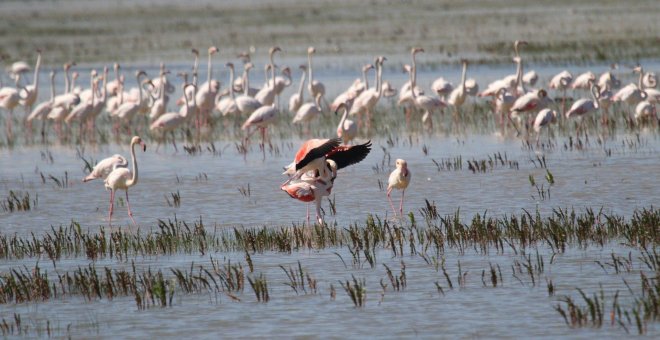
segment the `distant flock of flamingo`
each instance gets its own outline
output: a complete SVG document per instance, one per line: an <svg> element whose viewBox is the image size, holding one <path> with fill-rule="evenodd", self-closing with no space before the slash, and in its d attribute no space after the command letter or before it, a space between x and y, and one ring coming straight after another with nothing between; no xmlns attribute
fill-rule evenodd
<svg viewBox="0 0 660 340"><path fill-rule="evenodd" d="M350 145L359 132L370 129L376 106L381 98L398 96L397 105L404 109L407 124L415 112L422 112L421 120L427 127L432 128L434 114L442 112L443 108L450 107L456 120L460 119L462 107L468 96L489 97L493 112L502 126L511 123L517 129L520 124L533 128L539 138L541 129L556 121L559 109L565 118L580 117L601 110L603 124L607 124L611 102L623 102L631 107L627 117L631 122L652 117L657 121L656 104L660 99L655 72L645 72L640 65L632 70L639 74L638 82L623 86L610 69L599 76L589 71L574 77L569 71L563 71L553 77L548 84L549 89L561 92L561 103L556 111L546 88L534 88L539 78L535 71L524 72L521 50L527 43L515 40L513 47L516 70L514 74L492 82L481 93L476 79L467 78L468 60L462 60L461 84L454 86L442 77L432 82L430 95L418 86L416 55L425 51L421 48L412 48L410 64L403 67L410 79L397 91L389 82L383 80L383 65L387 59L381 56L362 68L362 77L357 79L332 101L328 103L324 84L314 77L312 58L317 49L309 47L307 51L307 65L300 65L301 78L297 92L290 97L288 109L293 115L293 124L304 124L308 134L313 120L326 110L342 113L337 129L337 139L311 139L304 143L286 172L291 177L280 187L293 198L306 202L315 202L317 220L321 223L320 205L322 197L329 195L339 169L363 160L370 151L370 143ZM283 90L293 84L290 67L279 67L275 62L275 55L282 50L277 46L269 49L269 62L264 67L266 81L260 89L250 87L249 72L254 66L247 52L239 55L243 63L242 76L236 77L234 64L229 62L224 65L230 70L228 90L221 91L220 81L213 79L213 57L220 50L213 46L208 49L206 82L198 84L199 51L192 49L194 57L191 80L187 73L179 73L183 95L176 102L179 110L168 112L169 96L177 89L168 78L169 72L161 63L159 76L149 79L145 71L137 70L135 74L138 86L127 90L124 86L125 78L118 63L113 65L114 80L109 80L108 67L99 72L91 70L89 88L76 87L77 72L69 73L74 63L63 64L65 87L61 94L56 94L54 70L50 72L50 100L37 104L42 53L38 50L32 83L24 85L22 80L31 69L26 62L15 62L8 71L15 82L14 86L0 86L0 106L6 110L6 135L11 140L13 113L17 106L25 108L24 125L31 136L33 121L41 121L41 137L46 138L46 121L52 121L57 135L62 136L62 124L78 125L80 139L94 131L96 120L105 110L114 122L113 127L117 133L123 128L129 129L136 115L149 115L150 130L164 137L170 132L176 149L174 131L189 123L198 129L208 124L214 111L224 116L235 115L247 117L242 125L246 141L257 131L261 132L261 144L265 144L267 127L274 123L279 113L279 97ZM141 145L144 151L147 147L139 136L131 140L132 171L128 170L128 163L124 157L115 155L98 163L85 181L104 177L106 188L111 190L109 221L112 216L115 190L124 189L128 206L128 189L137 183L138 175L134 146ZM395 216L397 212L389 196L394 188L403 190L398 213L403 214L403 196L412 176L405 160L397 159L396 168L389 177L387 196ZM566 93L568 89L589 91L592 97L575 100L570 108L566 107ZM375 85L370 87L368 81L368 71L375 68ZM313 101L304 102L305 88ZM356 122L348 118L355 115ZM133 219L129 206L129 216Z"/></svg>

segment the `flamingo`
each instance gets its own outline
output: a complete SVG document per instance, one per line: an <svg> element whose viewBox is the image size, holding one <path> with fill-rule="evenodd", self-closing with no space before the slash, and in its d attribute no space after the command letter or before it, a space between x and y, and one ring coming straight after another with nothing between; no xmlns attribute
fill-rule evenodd
<svg viewBox="0 0 660 340"><path fill-rule="evenodd" d="M49 119L55 121L55 128L59 138L61 136L61 124L72 108L80 102L80 99L78 95L72 92L71 88L72 88L69 78L69 70L76 63L65 63L63 67L65 75L65 91L63 94L56 96L52 105L52 108L47 117Z"/></svg>
<svg viewBox="0 0 660 340"><path fill-rule="evenodd" d="M518 88L517 88L520 84L518 81L520 78L522 70L522 59L520 55L520 47L529 44L525 41L517 40L514 43L514 56L513 60L517 63L517 70L515 75L509 75L501 79L496 80L490 83L485 90L478 94L479 97L496 97L502 87L511 91L513 95L518 96Z"/></svg>
<svg viewBox="0 0 660 340"><path fill-rule="evenodd" d="M257 100L249 95L249 76L248 71L253 67L251 63L249 63L244 66L245 77L244 86L244 94L235 98L236 104L238 108L242 115L249 115L253 113L263 105Z"/></svg>
<svg viewBox="0 0 660 340"><path fill-rule="evenodd" d="M187 87L193 87L193 92L195 85L191 83L183 85L183 90L185 101L185 107L180 110L180 112L172 112L166 113L160 116L150 124L150 131L161 131L164 136L167 132L171 132L173 144L175 151L179 151L176 145L176 139L174 131L187 121L193 115L191 114L196 108L196 93L194 92L190 96L192 99L192 105L189 104L188 96L186 91Z"/></svg>
<svg viewBox="0 0 660 340"><path fill-rule="evenodd" d="M170 71L165 70L163 65L161 62L161 67L159 79L158 83L152 83L154 87L158 86L158 98L152 98L153 100L150 110L149 119L153 121L166 112L168 103L169 101L169 97L166 93L166 85L167 83L165 75L170 73Z"/></svg>
<svg viewBox="0 0 660 340"><path fill-rule="evenodd" d="M305 141L296 153L293 162L286 167L284 174L291 176L285 184L294 179L299 179L304 174L310 171L314 171L323 172L326 156L331 151L340 146L341 141L338 137L333 139L312 139Z"/></svg>
<svg viewBox="0 0 660 340"><path fill-rule="evenodd" d="M20 104L24 106L25 110L26 116L32 111L32 108L37 99L38 95L39 73L41 62L41 50L37 48L37 59L35 64L35 68L33 80L33 83L25 86L23 90L25 94L21 96Z"/></svg>
<svg viewBox="0 0 660 340"><path fill-rule="evenodd" d="M537 134L536 143L537 147L539 144L541 130L543 127L547 127L551 124L556 122L557 116L557 111L547 108L540 110L536 117L533 126L534 130Z"/></svg>
<svg viewBox="0 0 660 340"><path fill-rule="evenodd" d="M336 115L343 107L344 111L341 118L337 128L337 136L343 140L343 144L347 144L357 136L358 129L356 124L351 120L347 118L352 102L353 101L349 100L340 104L335 111Z"/></svg>
<svg viewBox="0 0 660 340"><path fill-rule="evenodd" d="M308 90L312 98L316 98L316 95L320 93L327 107L330 107L325 98L325 87L323 83L318 81L313 78L312 56L317 50L313 47L309 47L307 53L308 51L308 67L309 77Z"/></svg>
<svg viewBox="0 0 660 340"><path fill-rule="evenodd" d="M142 105L143 100L142 87L141 77L146 76L146 72L139 69L136 73L136 77L138 85L138 89L139 93L138 102L126 102L120 105L115 112L115 115L118 119L126 124L129 124L133 117L139 112ZM120 96L122 95L120 92Z"/></svg>
<svg viewBox="0 0 660 340"><path fill-rule="evenodd" d="M127 168L117 167L105 178L105 188L111 190L110 197L109 223L111 223L114 205L114 199L116 190L121 189L125 190L128 214L135 225L136 223L131 212L128 194L128 189L138 183L138 166L135 154L135 145L138 144L142 146L144 153L146 150L146 145L139 136L134 136L131 141L130 145L131 151L131 156L133 167L132 171Z"/></svg>
<svg viewBox="0 0 660 340"><path fill-rule="evenodd" d="M30 114L26 118L27 122L31 124L34 119L38 119L42 120L42 126L41 131L42 141L45 140L45 126L46 118L53 106L55 95L55 83L54 85L55 72L51 70L50 74L51 96L50 100L42 102L34 108Z"/></svg>
<svg viewBox="0 0 660 340"><path fill-rule="evenodd" d="M612 101L618 101L627 103L631 108L636 106L642 101L648 99L648 93L644 90L643 85L644 72L642 66L636 66L633 70L634 73L639 73L639 78L637 84L631 83L617 91L612 97ZM632 122L632 116L629 113L629 118Z"/></svg>
<svg viewBox="0 0 660 340"><path fill-rule="evenodd" d="M466 74L468 63L467 59L461 59L462 67L461 85L453 90L450 94L447 103L453 106L455 115L458 116L460 107L462 106L465 101L467 97L466 82Z"/></svg>
<svg viewBox="0 0 660 340"><path fill-rule="evenodd" d="M617 64L610 64L610 70L606 71L599 77L598 82L599 87L603 90L609 90L618 89L621 85L621 81L614 76L612 72L619 67Z"/></svg>
<svg viewBox="0 0 660 340"><path fill-rule="evenodd" d="M572 89L590 89L590 82L594 82L596 80L596 76L593 72L589 71L587 71L577 76L573 82L571 86Z"/></svg>
<svg viewBox="0 0 660 340"><path fill-rule="evenodd" d="M81 100L80 103L73 108L65 119L65 122L68 124L75 120L79 121L79 138L82 144L83 134L83 125L88 117L90 116L94 108L94 100L96 91L96 79L95 81L96 71L92 70L90 77L91 97L90 101L85 100Z"/></svg>
<svg viewBox="0 0 660 340"><path fill-rule="evenodd" d="M15 62L9 67L7 71L9 72L11 78L15 80L15 84L18 88L20 80L22 74L29 72L31 69L27 62L21 60Z"/></svg>
<svg viewBox="0 0 660 340"><path fill-rule="evenodd" d="M311 121L322 113L321 106L320 107L321 94L319 93L316 97L314 102L310 103L306 103L301 106L294 117L292 123L295 124L301 123L305 123L307 131L309 132L309 126Z"/></svg>
<svg viewBox="0 0 660 340"><path fill-rule="evenodd" d="M391 199L391 193L393 189L398 189L402 190L402 192L399 211L402 216L404 197L405 191L409 184L411 179L411 173L409 169L405 160L401 159L396 159L396 169L392 171L388 179L387 196L392 209L395 216L397 215L393 203Z"/></svg>
<svg viewBox="0 0 660 340"><path fill-rule="evenodd" d="M106 65L103 72L103 79L102 92L100 96L97 95L97 97L93 105L93 109L88 120L88 131L95 131L95 126L97 117L99 116L106 104L108 97L108 86L107 88L108 69Z"/></svg>
<svg viewBox="0 0 660 340"><path fill-rule="evenodd" d="M529 71L523 75L523 84L525 84L531 87L534 87L539 77L535 70L531 70L533 71Z"/></svg>
<svg viewBox="0 0 660 340"><path fill-rule="evenodd" d="M229 86L229 97L226 97L218 101L216 105L216 109L224 116L231 115L237 115L241 113L236 103L234 91L234 86ZM234 63L229 62L225 65L229 70L230 76L230 80L229 84L233 84L234 80Z"/></svg>
<svg viewBox="0 0 660 340"><path fill-rule="evenodd" d="M0 90L0 106L8 111L8 114L6 118L6 126L8 140L12 138L12 131L13 109L19 105L20 97L18 90L12 87L2 87Z"/></svg>
<svg viewBox="0 0 660 340"><path fill-rule="evenodd" d="M276 46L269 49L269 58L270 64L266 65L270 71L270 81L266 75L266 82L259 92L255 95L255 99L256 99L263 105L270 105L274 103L276 94L277 94L276 87L275 70L276 66L274 62L274 54L279 51L281 51L281 47Z"/></svg>
<svg viewBox="0 0 660 340"><path fill-rule="evenodd" d="M324 223L320 211L321 198L329 195L336 177L338 170L357 163L365 159L371 149L371 143L369 141L363 144L352 146L337 146L329 151L325 156L321 163L322 169L309 173L304 173L299 179L289 180L282 185L281 189L287 192L292 198L307 202L315 201L316 207L316 217L319 224ZM309 208L307 214L307 220L309 223Z"/></svg>
<svg viewBox="0 0 660 340"><path fill-rule="evenodd" d="M279 111L275 106L275 104L268 106L263 106L253 112L250 116L244 123L242 126L242 130L246 130L246 143L250 137L257 129L261 130L262 140L261 146L264 147L265 143L266 130L268 126L274 122L277 117ZM251 132L249 131L250 127L255 127L256 129ZM264 159L265 157L265 147L264 149Z"/></svg>
<svg viewBox="0 0 660 340"><path fill-rule="evenodd" d="M307 67L304 65L300 65L299 67L302 71L301 79L299 85L298 92L294 94L290 97L289 104L289 112L298 112L303 102L303 95L306 76Z"/></svg>
<svg viewBox="0 0 660 340"><path fill-rule="evenodd" d="M367 129L370 129L372 113L382 95L382 68L383 62L387 60L384 56L380 56L375 59L376 75L376 84L374 88L363 91L354 101L350 113L351 115L358 114L358 127L360 124L362 114L366 112L366 123Z"/></svg>
<svg viewBox="0 0 660 340"><path fill-rule="evenodd" d="M571 85L573 81L573 75L569 71L565 70L556 75L550 80L549 85L549 89L556 89L562 91L562 114L565 114L566 110L566 91Z"/></svg>
<svg viewBox="0 0 660 340"><path fill-rule="evenodd" d="M595 85L593 81L591 81L591 92L593 100L583 98L573 103L571 107L565 114L566 118L569 118L577 116L582 117L587 114L597 111L599 109L599 105L600 89L598 85ZM576 135L579 136L579 132L582 124L582 120L576 132Z"/></svg>
<svg viewBox="0 0 660 340"><path fill-rule="evenodd" d="M113 66L115 78L115 80L107 82L106 87L108 93L113 96L117 96L122 87L122 83L120 79L119 72L120 66L118 63L114 63Z"/></svg>
<svg viewBox="0 0 660 340"><path fill-rule="evenodd" d="M637 122L649 117L655 117L656 122L658 120L656 108L654 104L649 102L648 100L644 100L637 104L634 117Z"/></svg>
<svg viewBox="0 0 660 340"><path fill-rule="evenodd" d="M107 178L110 173L116 168L128 168L128 162L124 156L118 154L114 154L113 156L105 158L97 163L93 168L89 175L83 178L82 182L86 182L101 178L102 179Z"/></svg>
<svg viewBox="0 0 660 340"><path fill-rule="evenodd" d="M210 114L215 104L215 99L220 89L220 83L216 80L211 78L212 72L212 56L219 51L217 47L211 46L208 50L207 77L207 81L200 86L197 91L196 100L198 107L198 112L202 117L195 123L199 126L207 123ZM192 76L195 78L196 71ZM195 84L195 80L193 80L193 84Z"/></svg>
<svg viewBox="0 0 660 340"><path fill-rule="evenodd" d="M410 93L413 99L413 102L415 106L425 111L421 121L428 126L431 131L433 127L432 118L432 112L436 110L440 110L447 105L443 101L438 98L433 97L422 94L416 94L417 91L411 90ZM404 69L409 73L411 84L411 89L416 89L416 82L413 76L413 71L408 65L404 65Z"/></svg>

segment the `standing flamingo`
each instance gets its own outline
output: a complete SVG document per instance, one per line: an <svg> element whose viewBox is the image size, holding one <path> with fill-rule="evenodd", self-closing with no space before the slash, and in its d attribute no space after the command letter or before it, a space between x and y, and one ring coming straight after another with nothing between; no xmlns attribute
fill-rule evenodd
<svg viewBox="0 0 660 340"><path fill-rule="evenodd" d="M569 71L565 70L556 75L552 78L549 84L549 89L556 89L562 91L562 114L565 114L566 110L566 91L571 85L573 81L573 75Z"/></svg>
<svg viewBox="0 0 660 340"><path fill-rule="evenodd" d="M276 52L281 51L281 47L276 46L269 49L269 58L270 64L267 65L270 72L270 77L267 75L265 84L255 96L255 100L256 99L263 105L272 105L275 101L275 97L277 93L275 86L275 72L276 66L274 62L274 56Z"/></svg>
<svg viewBox="0 0 660 340"><path fill-rule="evenodd" d="M398 189L402 190L402 192L399 211L402 216L403 208L403 204L405 191L409 184L411 179L411 173L409 169L405 160L401 159L396 159L396 169L392 171L388 179L387 196L392 209L395 216L397 215L393 203L391 199L391 193L393 189Z"/></svg>
<svg viewBox="0 0 660 340"><path fill-rule="evenodd" d="M6 118L6 124L7 136L8 140L11 140L13 135L12 133L12 129L13 111L15 107L19 105L20 97L18 90L12 87L2 87L0 90L0 106L8 111Z"/></svg>
<svg viewBox="0 0 660 340"><path fill-rule="evenodd" d="M466 87L466 74L468 63L467 59L461 59L462 67L461 85L455 88L450 94L447 103L454 107L454 114L457 119L460 115L459 109L464 103L468 95Z"/></svg>
<svg viewBox="0 0 660 340"><path fill-rule="evenodd" d="M224 116L231 115L237 115L241 113L236 104L234 90L234 86L229 86L229 97L226 97L218 101L216 105L216 109ZM235 75L234 64L228 61L225 66L229 68L230 80L229 84L233 84Z"/></svg>
<svg viewBox="0 0 660 340"><path fill-rule="evenodd" d="M109 174L105 180L105 188L111 190L110 197L109 223L111 223L114 205L114 199L116 190L121 189L125 190L128 214L134 224L136 224L131 211L128 194L128 189L138 183L138 166L135 154L134 146L139 143L142 147L144 153L146 150L146 145L139 136L134 136L131 141L130 145L131 151L131 156L133 167L132 171L127 168L116 168Z"/></svg>
<svg viewBox="0 0 660 340"><path fill-rule="evenodd" d="M208 50L207 75L207 81L200 86L197 91L196 100L198 107L198 112L201 117L198 117L196 122L198 129L202 124L207 124L210 117L210 114L215 104L215 99L220 89L220 83L216 80L212 78L212 56L219 51L217 47L211 46ZM192 77L196 77L194 73Z"/></svg>
<svg viewBox="0 0 660 340"><path fill-rule="evenodd" d="M423 124L428 124L429 130L433 129L432 117L432 113L437 110L440 110L447 105L438 98L416 93L417 91L411 89L410 93L413 99L413 102L415 106L425 111L422 120ZM412 89L416 89L416 82L412 75L413 73L412 68L405 66L409 66L404 64L404 68L409 74Z"/></svg>
<svg viewBox="0 0 660 340"><path fill-rule="evenodd" d="M367 130L370 129L372 114L376 106L382 95L382 71L383 63L388 59L382 56L378 56L375 61L376 73L376 81L375 88L368 89L362 92L354 101L350 113L351 115L358 114L358 125L359 127L363 113L367 113L365 118Z"/></svg>
<svg viewBox="0 0 660 340"><path fill-rule="evenodd" d="M158 84L152 84L158 88L157 95L156 99L152 97L153 102L150 109L149 118L152 121L156 119L167 111L167 106L169 101L169 97L166 93L166 74L170 74L170 71L164 69L164 64L161 63L161 67Z"/></svg>
<svg viewBox="0 0 660 340"><path fill-rule="evenodd" d="M183 85L183 90L185 101L185 107L181 107L180 112L172 112L166 113L160 116L150 124L150 131L161 131L164 137L167 132L170 132L172 136L172 140L175 151L179 151L176 144L176 138L174 131L191 118L196 110L196 96L194 91L190 96L186 92L187 87L196 87L193 83ZM192 98L192 106L189 102L188 96Z"/></svg>
<svg viewBox="0 0 660 340"><path fill-rule="evenodd" d="M269 106L263 106L253 112L247 120L246 120L242 126L242 130L246 130L246 143L252 134L258 129L261 131L262 139L261 147L263 148L264 156L265 159L265 148L266 130L268 126L274 122L279 112L274 103ZM256 127L252 132L249 131L250 127Z"/></svg>
<svg viewBox="0 0 660 340"><path fill-rule="evenodd" d="M28 115L27 120L30 124L34 119L38 119L42 120L41 135L43 142L45 139L45 126L46 118L53 106L55 95L55 83L54 85L55 72L51 70L50 74L51 96L50 100L41 103L34 108L32 112Z"/></svg>
<svg viewBox="0 0 660 340"><path fill-rule="evenodd" d="M599 105L600 89L598 85L595 85L593 81L591 81L591 92L593 100L583 98L573 103L571 107L565 114L566 118L576 117L582 117L587 114L593 112L597 111L599 109ZM580 123L576 132L576 136L578 136L581 129L583 122L583 118Z"/></svg>
<svg viewBox="0 0 660 340"><path fill-rule="evenodd" d="M293 112L297 112L300 108L303 102L303 95L307 69L306 65L300 65L299 67L302 71L301 79L300 82L298 92L294 94L290 97L289 104L289 111L293 113Z"/></svg>
<svg viewBox="0 0 660 340"><path fill-rule="evenodd" d="M319 93L316 97L314 102L310 103L306 103L301 106L294 117L292 121L293 124L304 123L306 126L307 133L309 133L311 121L322 113L321 106L320 107L321 94Z"/></svg>
<svg viewBox="0 0 660 340"><path fill-rule="evenodd" d="M320 93L322 98L326 105L326 107L330 107L325 97L325 87L323 83L318 81L314 79L313 74L312 60L312 56L317 50L313 47L309 47L307 53L308 51L308 75L309 79L308 88L310 94L312 98L316 98L316 95Z"/></svg>
<svg viewBox="0 0 660 340"><path fill-rule="evenodd" d="M538 147L540 138L541 130L544 127L548 127L551 123L555 123L557 119L557 111L547 108L540 110L535 119L533 127L537 135L536 144Z"/></svg>
<svg viewBox="0 0 660 340"><path fill-rule="evenodd" d="M236 104L238 108L242 115L250 115L263 105L257 100L249 95L249 88L250 90L249 81L249 70L253 67L251 63L247 63L244 67L244 74L245 78L244 81L243 86L244 94L235 98Z"/></svg>
<svg viewBox="0 0 660 340"><path fill-rule="evenodd" d="M136 71L136 75L138 87L138 102L125 102L119 106L115 112L115 116L119 119L119 121L124 123L130 131L130 122L132 119L140 110L143 100L143 95L141 77L146 76L146 72L141 70ZM124 94L120 93L120 97Z"/></svg>
<svg viewBox="0 0 660 340"><path fill-rule="evenodd" d="M38 95L39 73L41 62L41 50L37 48L37 59L35 64L35 68L33 80L33 83L25 86L23 90L25 94L21 96L21 105L23 105L25 109L26 117L32 110L32 108L37 99ZM28 121L28 130L31 135L31 126Z"/></svg>
<svg viewBox="0 0 660 340"><path fill-rule="evenodd" d="M358 132L357 125L351 120L347 118L352 103L352 99L340 104L335 111L336 115L343 107L344 111L341 118L337 128L337 136L342 139L344 145L346 145L356 137Z"/></svg>
<svg viewBox="0 0 660 340"><path fill-rule="evenodd" d="M367 77L367 71L374 68L373 64L368 64L363 66L362 71L362 80L358 79L355 80L348 89L338 95L333 101L330 106L330 109L336 111L339 105L349 100L353 100L363 92L369 88Z"/></svg>

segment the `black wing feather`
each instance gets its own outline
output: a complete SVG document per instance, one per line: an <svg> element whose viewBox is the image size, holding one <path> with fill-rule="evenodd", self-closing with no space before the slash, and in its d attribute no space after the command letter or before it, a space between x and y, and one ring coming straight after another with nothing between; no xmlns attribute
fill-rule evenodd
<svg viewBox="0 0 660 340"><path fill-rule="evenodd" d="M366 143L345 148L346 149L341 148L330 154L326 156L326 158L334 161L337 165L337 170L341 169L350 165L358 163L365 159L369 153L372 145L370 141L366 142Z"/></svg>
<svg viewBox="0 0 660 340"><path fill-rule="evenodd" d="M324 156L340 145L342 140L339 138L333 138L335 139L330 139L326 142L320 146L311 150L301 161L296 164L296 171L300 170L308 164L315 159L319 158Z"/></svg>

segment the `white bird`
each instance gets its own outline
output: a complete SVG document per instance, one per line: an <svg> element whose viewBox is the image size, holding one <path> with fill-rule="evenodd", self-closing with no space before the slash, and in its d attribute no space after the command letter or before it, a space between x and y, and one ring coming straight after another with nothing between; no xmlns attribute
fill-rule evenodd
<svg viewBox="0 0 660 340"><path fill-rule="evenodd" d="M42 102L33 109L26 119L29 125L33 120L38 119L42 120L42 125L41 132L42 140L46 139L45 138L45 124L47 115L49 114L53 106L55 95L55 83L54 85L55 72L51 70L50 75L51 95L50 100Z"/></svg>
<svg viewBox="0 0 660 340"><path fill-rule="evenodd" d="M447 103L448 104L454 107L454 111L455 115L460 115L459 108L463 105L468 94L466 88L466 74L468 62L465 58L461 60L462 65L462 69L461 84L457 87L450 93Z"/></svg>
<svg viewBox="0 0 660 340"><path fill-rule="evenodd" d="M400 214L404 213L403 212L403 203L404 199L405 191L409 184L411 179L411 173L409 169L405 160L401 159L396 159L396 169L392 171L388 179L387 196L388 199L395 216L397 215L395 208L391 199L391 193L393 189L397 189L402 190L402 192L399 210Z"/></svg>
<svg viewBox="0 0 660 340"><path fill-rule="evenodd" d="M646 100L645 100L637 104L635 111L635 117L634 115L635 120L639 122L640 121L649 117L655 117L657 122L657 113L655 105Z"/></svg>
<svg viewBox="0 0 660 340"><path fill-rule="evenodd" d="M573 82L571 86L572 89L590 89L590 82L595 82L596 80L596 76L593 72L589 71L587 71L577 76Z"/></svg>
<svg viewBox="0 0 660 340"><path fill-rule="evenodd" d="M299 67L302 71L301 79L299 85L298 92L294 94L290 97L289 104L289 112L297 112L300 108L303 102L303 93L306 77L306 71L307 67L304 65L300 65Z"/></svg>
<svg viewBox="0 0 660 340"><path fill-rule="evenodd" d="M309 77L308 88L310 94L311 94L312 98L316 98L316 95L320 93L325 102L325 87L323 83L318 81L314 79L313 74L312 60L312 56L316 51L314 47L309 47L307 53L308 51L308 79ZM326 106L330 107L329 105L326 101Z"/></svg>
<svg viewBox="0 0 660 340"><path fill-rule="evenodd" d="M118 154L114 154L113 156L105 158L97 163L93 168L89 175L88 175L81 181L86 182L91 181L99 178L104 179L116 168L128 168L128 162L125 157Z"/></svg>
<svg viewBox="0 0 660 340"><path fill-rule="evenodd" d="M178 151L176 144L176 137L173 131L180 127L192 117L197 105L196 100L195 85L190 83L191 84L184 84L183 89L185 101L185 107L181 107L180 112L172 112L166 113L160 116L150 124L150 131L161 131L164 136L167 132L171 132L173 145L176 151ZM187 87L193 87L193 91L189 96L186 91ZM188 97L192 98L192 105L189 101Z"/></svg>
<svg viewBox="0 0 660 340"><path fill-rule="evenodd" d="M146 76L146 72L141 70L136 71L136 75L138 87L138 102L125 102L120 105L115 112L115 116L122 122L125 124L129 124L132 119L140 110L142 106L143 99L143 95L141 77ZM120 97L124 94L120 93Z"/></svg>
<svg viewBox="0 0 660 340"><path fill-rule="evenodd" d="M263 106L253 112L250 116L244 123L242 126L242 129L247 131L246 142L250 137L257 129L261 130L262 138L262 147L265 143L266 130L268 126L274 122L277 117L279 111L274 104L270 106ZM251 133L250 131L250 127L256 127ZM265 147L264 149L264 158L265 156Z"/></svg>
<svg viewBox="0 0 660 340"><path fill-rule="evenodd" d="M21 95L21 99L20 104L24 106L26 114L27 114L31 111L33 106L37 99L38 95L39 73L41 61L41 50L37 50L37 59L35 64L35 68L33 80L33 83L25 86L19 93Z"/></svg>
<svg viewBox="0 0 660 340"><path fill-rule="evenodd" d="M304 123L306 127L307 132L309 132L309 126L311 121L322 113L320 105L321 95L319 92L315 98L314 102L308 103L303 104L296 113L292 121L293 124Z"/></svg>
<svg viewBox="0 0 660 340"><path fill-rule="evenodd" d="M236 103L234 91L234 87L229 85L229 96L223 98L218 101L216 105L216 109L224 116L231 115L239 115L240 111ZM229 70L230 76L230 80L229 84L233 84L235 75L234 64L229 62L225 65Z"/></svg>
<svg viewBox="0 0 660 340"><path fill-rule="evenodd" d="M245 68L244 94L235 98L235 101L238 108L242 115L247 115L251 114L261 107L263 106L259 101L249 95L248 91L250 87L249 86L249 70L253 67L251 63L247 63L244 67Z"/></svg>
<svg viewBox="0 0 660 340"><path fill-rule="evenodd" d="M557 111L547 108L540 110L536 117L533 126L534 130L537 134L536 143L538 146L540 138L540 133L542 128L547 127L551 124L556 122L557 118Z"/></svg>
<svg viewBox="0 0 660 340"><path fill-rule="evenodd" d="M167 111L167 106L169 101L169 97L166 92L167 92L165 84L167 84L165 75L170 73L170 71L165 70L163 64L161 64L161 69L158 83L153 83L154 87L158 86L157 97L154 99L150 108L149 119L152 121L156 119Z"/></svg>
<svg viewBox="0 0 660 340"><path fill-rule="evenodd" d="M337 136L343 140L343 144L347 144L354 139L357 135L358 129L356 124L351 120L347 119L350 107L353 101L349 100L339 105L334 113L337 114L343 107L344 111L341 118L337 128Z"/></svg>
<svg viewBox="0 0 660 340"><path fill-rule="evenodd" d="M574 102L570 109L565 113L566 118L576 117L582 117L585 115L598 110L600 105L599 106L600 89L598 85L595 85L593 81L589 83L591 84L591 89L592 99L582 98ZM582 124L582 119L575 134L579 136L579 132L581 128Z"/></svg>
<svg viewBox="0 0 660 340"><path fill-rule="evenodd" d="M367 113L365 118L367 126L367 129L369 129L371 122L372 113L376 106L382 94L382 68L383 62L388 59L382 56L378 56L375 61L375 64L377 76L375 89L373 88L363 91L354 101L350 113L351 115L358 114L358 127L360 124L361 118L363 113Z"/></svg>
<svg viewBox="0 0 660 340"><path fill-rule="evenodd" d="M255 100L256 99L263 105L272 105L275 101L275 97L277 93L276 88L275 70L276 66L274 63L274 54L279 51L281 51L280 47L276 46L269 49L269 56L270 64L266 65L269 67L271 75L270 76L270 80L266 76L266 82L264 85L255 96Z"/></svg>
<svg viewBox="0 0 660 340"><path fill-rule="evenodd" d="M143 147L143 152L146 151L146 146L139 136L134 136L131 141L130 147L131 149L131 157L133 165L132 171L127 168L117 167L105 178L105 188L111 190L110 201L109 224L111 221L113 212L115 192L121 189L125 190L126 196L126 202L129 216L135 225L135 221L131 212L128 194L128 189L138 183L138 166L135 154L134 145L139 144Z"/></svg>
<svg viewBox="0 0 660 340"><path fill-rule="evenodd" d="M12 130L13 112L14 108L19 105L20 97L18 90L12 87L2 87L0 90L0 106L8 111L6 118L7 137L11 138L12 134Z"/></svg>

